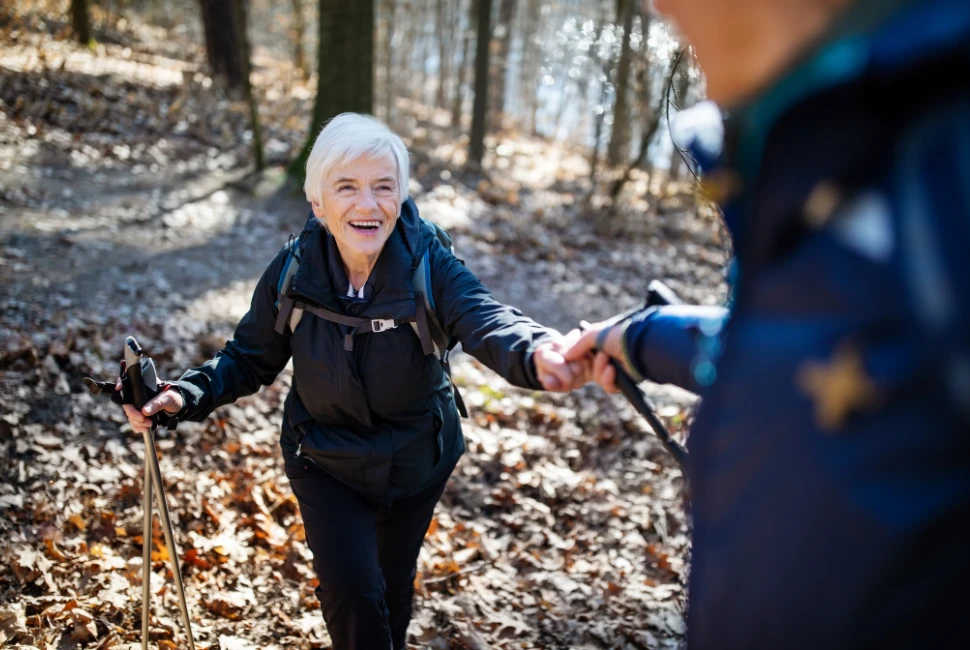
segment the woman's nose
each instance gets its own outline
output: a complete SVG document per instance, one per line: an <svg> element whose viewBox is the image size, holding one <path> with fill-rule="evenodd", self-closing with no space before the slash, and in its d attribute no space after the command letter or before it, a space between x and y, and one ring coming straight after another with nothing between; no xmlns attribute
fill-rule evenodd
<svg viewBox="0 0 970 650"><path fill-rule="evenodd" d="M377 206L376 197L371 189L365 187L360 193L358 197L357 206L356 206L359 211L373 211Z"/></svg>

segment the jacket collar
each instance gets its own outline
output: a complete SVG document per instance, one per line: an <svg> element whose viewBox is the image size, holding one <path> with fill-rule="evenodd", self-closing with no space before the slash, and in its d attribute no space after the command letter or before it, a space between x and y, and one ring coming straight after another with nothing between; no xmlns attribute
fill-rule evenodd
<svg viewBox="0 0 970 650"><path fill-rule="evenodd" d="M761 159L768 136L781 116L799 102L835 86L848 83L868 73L888 74L905 67L916 65L935 53L965 43L970 34L970 5L964 0L858 0L840 17L817 44L809 48L798 63L786 74L747 103L730 111L726 130L728 143L736 143L736 150L725 150L730 163L739 174L743 185L750 187L758 173Z"/></svg>
<svg viewBox="0 0 970 650"><path fill-rule="evenodd" d="M364 295L367 304L413 303L413 274L424 251L431 242L434 233L422 220L412 199L408 198L403 205L397 224L385 243L368 283L373 289ZM333 255L338 254L335 240L311 213L300 236L301 262L291 284L291 293L336 311L344 311L339 297L347 292L347 279L339 260L331 259Z"/></svg>
<svg viewBox="0 0 970 650"><path fill-rule="evenodd" d="M797 241L802 225L794 220L818 180L835 178L841 174L878 173L872 166L883 164L879 150L891 143L901 125L892 123L906 112L899 99L913 98L923 92L912 85L940 75L938 60L952 61L959 66L970 59L970 5L963 0L859 0L833 24L827 35L807 51L798 64L748 103L731 111L724 123L724 142L720 156L705 171L704 183L711 197L719 203L735 244L735 255L742 268L763 255L775 255L784 250L787 242ZM886 101L869 100L867 88L879 88L887 97ZM770 137L772 144L772 163L763 165ZM960 83L957 75L950 74L948 83ZM883 109L876 120L872 107Z"/></svg>

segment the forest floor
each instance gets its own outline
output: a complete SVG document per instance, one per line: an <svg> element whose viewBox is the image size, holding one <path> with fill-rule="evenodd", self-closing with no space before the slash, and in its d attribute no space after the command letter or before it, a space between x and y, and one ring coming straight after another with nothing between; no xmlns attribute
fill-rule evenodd
<svg viewBox="0 0 970 650"><path fill-rule="evenodd" d="M253 174L246 144L246 107L225 98L204 74L199 49L144 25L90 50L65 41L64 26L34 19L0 28L0 489L0 647L54 649L140 647L142 440L127 427L119 407L86 392L82 377L115 378L124 336L135 335L168 378L209 358L229 339L263 267L305 219L308 207L277 167ZM677 648L683 646L688 535L681 473L629 407L592 386L565 396L516 389L463 353L454 362L456 379L472 412L463 429L469 446L440 503L419 560L410 648ZM650 279L662 278L692 303L723 300L724 248L713 213L697 206L690 189L638 175L622 208L605 224L583 208L589 172L585 158L558 145L503 132L491 139L483 173L463 170L464 141L454 136L442 114L401 101L396 125L414 154L412 193L423 215L450 229L459 255L498 297L541 322L564 330L638 304ZM277 446L279 420L290 369L271 387L157 439L198 648L230 650L330 647L315 597L311 559ZM272 60L255 52L268 156L280 163L302 142L313 95L306 87L280 87ZM166 547L156 520L152 580L152 645L160 648L185 647ZM682 437L695 399L681 390L647 385L662 417Z"/></svg>

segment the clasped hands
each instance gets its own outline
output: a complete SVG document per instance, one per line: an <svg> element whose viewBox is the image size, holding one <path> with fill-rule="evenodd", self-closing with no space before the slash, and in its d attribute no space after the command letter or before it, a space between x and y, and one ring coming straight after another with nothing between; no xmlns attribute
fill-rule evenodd
<svg viewBox="0 0 970 650"><path fill-rule="evenodd" d="M545 390L555 392L568 392L594 381L610 393L618 392L616 385L616 372L610 361L614 359L623 362L622 340L625 329L620 325L614 325L608 321L590 325L582 330L575 329L555 340L541 343L536 349L533 356L537 377Z"/></svg>

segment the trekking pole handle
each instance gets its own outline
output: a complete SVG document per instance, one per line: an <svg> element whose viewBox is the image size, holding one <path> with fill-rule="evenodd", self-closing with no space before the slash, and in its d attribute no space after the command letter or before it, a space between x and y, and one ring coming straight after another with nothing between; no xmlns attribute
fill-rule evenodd
<svg viewBox="0 0 970 650"><path fill-rule="evenodd" d="M648 286L648 292L645 307L672 305L680 305L684 303L674 291L660 280L652 280Z"/></svg>
<svg viewBox="0 0 970 650"><path fill-rule="evenodd" d="M125 341L124 359L125 361L125 371L129 378L129 385L131 388L133 405L140 411L144 406L147 401L145 386L142 376L141 369L141 361L144 353L143 350L134 337L128 336Z"/></svg>

